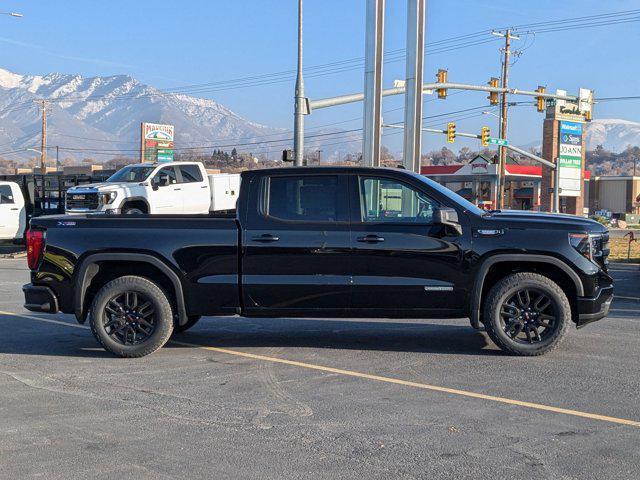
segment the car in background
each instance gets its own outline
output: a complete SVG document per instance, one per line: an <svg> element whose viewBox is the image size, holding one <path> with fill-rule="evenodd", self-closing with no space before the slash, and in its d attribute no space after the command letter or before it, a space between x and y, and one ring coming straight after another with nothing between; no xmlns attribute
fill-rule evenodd
<svg viewBox="0 0 640 480"><path fill-rule="evenodd" d="M144 163L126 166L115 173L104 182L74 187L67 190L65 208L66 214L88 214L93 213L112 214L206 214L213 211L233 210L239 193L240 176L232 174L208 174L201 162L171 162L169 163Z"/></svg>
<svg viewBox="0 0 640 480"><path fill-rule="evenodd" d="M0 181L0 241L19 241L23 239L26 225L26 213L25 200L22 192L18 184L14 182L10 182Z"/></svg>

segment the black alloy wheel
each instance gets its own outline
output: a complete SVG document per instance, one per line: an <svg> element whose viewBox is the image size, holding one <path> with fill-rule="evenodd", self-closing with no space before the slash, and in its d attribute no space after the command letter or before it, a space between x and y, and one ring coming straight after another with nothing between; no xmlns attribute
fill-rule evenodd
<svg viewBox="0 0 640 480"><path fill-rule="evenodd" d="M123 345L135 345L143 342L149 338L154 332L156 327L155 310L151 301L146 295L140 292L132 291L127 291L110 298L104 308L104 328L107 334L114 340Z"/></svg>
<svg viewBox="0 0 640 480"><path fill-rule="evenodd" d="M489 291L483 303L483 322L487 333L494 343L504 351L515 355L532 356L541 355L558 347L565 335L572 320L572 313L570 304L566 294L560 286L547 276L534 272L520 272L510 274L497 281Z"/></svg>
<svg viewBox="0 0 640 480"><path fill-rule="evenodd" d="M501 305L500 314L503 331L513 340L517 342L531 344L543 341L553 334L558 325L557 318L557 307L549 296L540 290L533 288L524 288L517 291L505 300Z"/></svg>

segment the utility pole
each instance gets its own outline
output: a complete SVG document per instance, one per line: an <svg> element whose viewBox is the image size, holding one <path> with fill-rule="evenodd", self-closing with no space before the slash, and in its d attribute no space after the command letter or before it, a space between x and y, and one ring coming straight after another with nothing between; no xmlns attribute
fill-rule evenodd
<svg viewBox="0 0 640 480"><path fill-rule="evenodd" d="M59 146L56 146L56 171L60 170L59 169L60 164L59 163Z"/></svg>
<svg viewBox="0 0 640 480"><path fill-rule="evenodd" d="M323 150L322 149L318 149L318 166L322 165L321 164L321 155Z"/></svg>
<svg viewBox="0 0 640 480"><path fill-rule="evenodd" d="M403 150L403 165L406 169L420 174L421 161L422 119L423 91L423 72L424 50L425 16L426 0L407 0L407 30L406 53L406 66L405 123Z"/></svg>
<svg viewBox="0 0 640 480"><path fill-rule="evenodd" d="M40 104L40 107L42 115L41 138L41 147L40 151L41 155L41 173L43 176L46 172L46 164L47 156L46 158L47 142L47 104L46 100L42 99L35 102Z"/></svg>
<svg viewBox="0 0 640 480"><path fill-rule="evenodd" d="M511 55L520 53L511 51L511 39L519 40L519 37L512 34L512 30L508 29L504 32L491 32L496 36L504 37L505 41L505 45L502 51L504 55L502 66L502 82L501 87L508 90L508 84L509 64ZM497 193L498 193L498 208L504 208L504 191L507 150L501 146L499 148L499 173ZM505 90L501 95L500 128L500 138L503 139L507 138L508 95Z"/></svg>
<svg viewBox="0 0 640 480"><path fill-rule="evenodd" d="M298 39L297 62L297 74L295 88L295 101L294 124L294 150L295 158L294 162L295 166L303 166L304 142L304 124L305 104L303 70L303 0L298 0Z"/></svg>
<svg viewBox="0 0 640 480"><path fill-rule="evenodd" d="M385 0L366 0L365 52L364 85L362 163L366 166L379 166L382 122L381 110L382 104L382 90L384 30Z"/></svg>

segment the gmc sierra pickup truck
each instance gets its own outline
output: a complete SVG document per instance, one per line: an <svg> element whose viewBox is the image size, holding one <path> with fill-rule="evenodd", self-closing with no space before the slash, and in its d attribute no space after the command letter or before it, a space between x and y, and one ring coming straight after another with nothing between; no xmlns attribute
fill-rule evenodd
<svg viewBox="0 0 640 480"><path fill-rule="evenodd" d="M538 355L557 347L571 323L579 327L606 316L613 297L613 279L607 274L608 232L600 223L573 216L506 211L485 212L439 184L401 169L328 167L253 170L243 173L236 213L221 215L120 215L52 216L32 219L27 237L31 283L24 286L26 308L33 311L74 313L80 324L88 320L94 335L106 350L123 357L140 357L151 353L166 343L173 333L189 329L203 316L237 315L254 317L469 318L472 328L483 328L502 350L517 355Z"/></svg>

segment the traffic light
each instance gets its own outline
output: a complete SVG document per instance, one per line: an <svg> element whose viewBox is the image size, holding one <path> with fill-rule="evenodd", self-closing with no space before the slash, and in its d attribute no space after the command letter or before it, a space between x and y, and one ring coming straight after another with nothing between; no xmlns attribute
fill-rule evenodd
<svg viewBox="0 0 640 480"><path fill-rule="evenodd" d="M439 69L437 75L437 83L447 83L448 73L448 71L443 69ZM437 90L438 94L438 98L442 99L446 99L447 94L447 90L444 88L438 88Z"/></svg>
<svg viewBox="0 0 640 480"><path fill-rule="evenodd" d="M447 142L450 143L454 143L456 135L456 126L454 122L449 122L447 125Z"/></svg>
<svg viewBox="0 0 640 480"><path fill-rule="evenodd" d="M487 97L490 101L491 106L492 105L497 105L499 100L499 96L498 92L490 92L488 97ZM495 77L492 77L488 83L489 86L495 88L499 87L499 79Z"/></svg>
<svg viewBox="0 0 640 480"><path fill-rule="evenodd" d="M487 147L489 145L490 129L488 126L483 126L481 130L481 144L483 147Z"/></svg>
<svg viewBox="0 0 640 480"><path fill-rule="evenodd" d="M545 97L536 97L536 103L537 111L540 112L544 112L546 107ZM542 86L538 86L538 87L535 91L539 93L545 93L546 89L546 88Z"/></svg>

